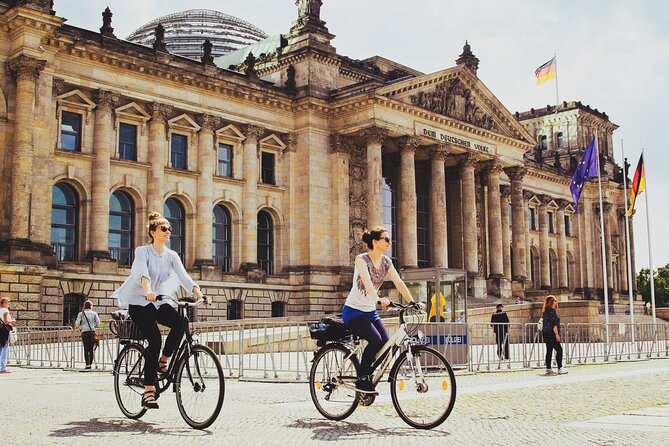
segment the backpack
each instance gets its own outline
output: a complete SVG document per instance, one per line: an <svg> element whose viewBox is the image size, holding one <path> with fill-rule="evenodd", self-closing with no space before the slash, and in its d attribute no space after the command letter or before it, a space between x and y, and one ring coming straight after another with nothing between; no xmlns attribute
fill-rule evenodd
<svg viewBox="0 0 669 446"><path fill-rule="evenodd" d="M543 317L540 317L537 323L537 331L542 331L543 329Z"/></svg>
<svg viewBox="0 0 669 446"><path fill-rule="evenodd" d="M332 316L334 317L324 317L318 322L309 325L309 329L311 338L321 341L333 341L341 339L348 335L349 331L341 318Z"/></svg>

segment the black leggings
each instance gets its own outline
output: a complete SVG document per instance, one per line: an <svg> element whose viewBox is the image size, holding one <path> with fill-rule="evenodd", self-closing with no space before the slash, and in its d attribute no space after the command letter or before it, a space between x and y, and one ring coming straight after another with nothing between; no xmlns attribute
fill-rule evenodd
<svg viewBox="0 0 669 446"><path fill-rule="evenodd" d="M183 319L175 309L168 304L164 304L157 308L150 302L147 306L129 305L129 315L142 334L148 340L148 346L145 352L146 363L145 368L144 384L147 386L155 386L157 379L157 368L162 340L160 332L157 323L168 327L171 329L167 337L163 351L163 355L170 357L178 347L184 333L184 323Z"/></svg>
<svg viewBox="0 0 669 446"><path fill-rule="evenodd" d="M366 340L368 344L363 353L359 371L360 375L369 375L373 372L371 367L375 357L378 352L389 339L387 332L381 320L371 321L366 317L361 315L349 321L348 326L354 334Z"/></svg>
<svg viewBox="0 0 669 446"><path fill-rule="evenodd" d="M545 359L546 363L546 368L548 369L552 368L552 354L553 348L556 352L556 359L558 368L562 368L563 350L561 343L557 341L554 332L544 333L544 339L546 346L546 355Z"/></svg>
<svg viewBox="0 0 669 446"><path fill-rule="evenodd" d="M93 362L94 358L94 344L93 339L94 331L82 331L82 340L84 348L84 355L86 366L91 366Z"/></svg>

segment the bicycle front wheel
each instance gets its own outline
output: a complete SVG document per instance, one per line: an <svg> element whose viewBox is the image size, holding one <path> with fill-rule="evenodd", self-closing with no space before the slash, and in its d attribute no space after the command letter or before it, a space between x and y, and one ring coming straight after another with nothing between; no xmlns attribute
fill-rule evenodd
<svg viewBox="0 0 669 446"><path fill-rule="evenodd" d="M309 382L311 398L318 411L327 418L333 420L343 420L352 414L358 405L358 401L355 389L359 366L356 357L350 357L350 351L344 346L340 344L329 344L317 352L312 363Z"/></svg>
<svg viewBox="0 0 669 446"><path fill-rule="evenodd" d="M221 410L224 398L225 387L222 367L216 355L210 348L200 345L196 345L191 350L189 355L180 359L176 375L175 386L177 405L180 412L187 424L196 429L204 429L210 426L217 418Z"/></svg>
<svg viewBox="0 0 669 446"><path fill-rule="evenodd" d="M142 406L142 397L144 390L144 348L137 344L129 344L120 352L114 367L114 389L117 402L123 414L127 417L133 419L137 419L141 417L146 413L146 409Z"/></svg>
<svg viewBox="0 0 669 446"><path fill-rule="evenodd" d="M396 361L390 373L391 394L394 407L402 419L410 426L421 429L431 429L440 425L450 414L454 406L456 395L456 383L454 374L450 365L441 353L431 348L423 346L416 346L412 348L412 355L403 354Z"/></svg>

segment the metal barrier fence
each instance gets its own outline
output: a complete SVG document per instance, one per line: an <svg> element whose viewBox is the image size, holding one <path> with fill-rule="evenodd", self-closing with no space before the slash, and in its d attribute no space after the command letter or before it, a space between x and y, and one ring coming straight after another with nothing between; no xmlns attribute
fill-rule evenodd
<svg viewBox="0 0 669 446"><path fill-rule="evenodd" d="M308 322L241 322L193 323L192 328L199 342L212 348L219 357L226 376L252 380L285 381L305 381L308 376L317 343L309 337ZM537 368L544 368L546 350L542 334L536 323L486 324L428 323L421 327L426 335L426 342L441 351L454 366L460 366L474 372ZM583 364L669 358L669 324L620 324L608 324L608 338L605 324L565 324L561 328L565 364ZM79 332L69 327L17 327L17 341L9 347L8 363L30 367L84 369L83 346ZM105 371L112 370L121 345L106 327L97 331L101 342L95 352L94 369ZM391 335L399 325L396 319L386 319L385 324Z"/></svg>

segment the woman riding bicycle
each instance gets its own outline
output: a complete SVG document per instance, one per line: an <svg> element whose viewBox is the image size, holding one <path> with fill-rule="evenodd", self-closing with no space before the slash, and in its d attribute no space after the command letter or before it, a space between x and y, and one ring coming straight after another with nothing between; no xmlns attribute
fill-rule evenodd
<svg viewBox="0 0 669 446"><path fill-rule="evenodd" d="M375 393L375 387L371 379L372 365L376 355L389 338L386 330L376 310L376 302L380 301L385 309L391 302L386 298L379 298L378 291L387 275L409 304L413 304L414 300L409 290L398 274L392 263L391 259L382 254L390 249L391 242L387 230L379 225L370 230L363 232L362 241L367 244L368 252L356 256L352 288L343 308L342 315L344 322L354 334L366 340L368 344L363 353L356 385L356 390L363 393Z"/></svg>
<svg viewBox="0 0 669 446"><path fill-rule="evenodd" d="M146 362L144 373L144 393L142 397L142 406L151 409L157 409L155 385L159 371L163 374L167 373L169 359L178 347L184 333L182 316L169 304L169 300L157 301L156 296L174 272L184 289L193 292L200 300L203 296L199 287L187 273L178 254L166 247L172 231L169 221L157 212L152 212L149 216L148 234L150 238L150 244L136 248L130 276L114 294L122 304L128 304L128 313L141 333L148 341L148 347L145 354ZM161 336L157 323L170 328L160 360Z"/></svg>

